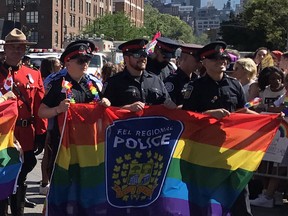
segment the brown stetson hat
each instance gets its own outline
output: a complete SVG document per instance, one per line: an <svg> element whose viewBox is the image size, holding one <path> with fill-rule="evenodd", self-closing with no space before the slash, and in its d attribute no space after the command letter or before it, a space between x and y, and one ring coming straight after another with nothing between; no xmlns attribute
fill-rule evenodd
<svg viewBox="0 0 288 216"><path fill-rule="evenodd" d="M31 42L27 41L25 34L20 30L16 28L14 28L5 38L5 43L6 45L13 44L22 44L29 45L38 44L35 42Z"/></svg>

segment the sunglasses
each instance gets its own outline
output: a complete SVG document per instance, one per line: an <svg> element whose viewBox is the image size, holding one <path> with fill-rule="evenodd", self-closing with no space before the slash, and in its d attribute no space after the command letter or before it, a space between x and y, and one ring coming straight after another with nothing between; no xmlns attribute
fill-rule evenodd
<svg viewBox="0 0 288 216"><path fill-rule="evenodd" d="M77 64L81 65L85 63L89 63L91 61L91 57L85 56L79 56L75 58L72 59L76 59Z"/></svg>
<svg viewBox="0 0 288 216"><path fill-rule="evenodd" d="M137 53L130 53L129 56L131 56L137 59L143 57L145 58L149 55L145 52L139 52Z"/></svg>

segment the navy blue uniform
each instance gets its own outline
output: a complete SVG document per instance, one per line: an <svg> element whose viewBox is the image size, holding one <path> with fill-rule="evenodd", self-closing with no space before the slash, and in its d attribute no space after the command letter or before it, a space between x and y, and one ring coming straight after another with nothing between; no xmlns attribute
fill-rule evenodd
<svg viewBox="0 0 288 216"><path fill-rule="evenodd" d="M231 112L233 112L244 107L246 100L244 92L242 87L240 83L234 78L228 76L224 73L222 80L217 82L213 80L206 74L205 76L196 80L192 83L190 83L192 91L190 96L188 100L184 100L183 109L198 112L203 112L208 110L215 109L223 108ZM248 187L246 186L237 199L231 209L232 216L250 216L252 215L249 202L249 196Z"/></svg>
<svg viewBox="0 0 288 216"><path fill-rule="evenodd" d="M189 81L193 81L198 78L198 77L199 76L194 73L193 72L191 78L184 72L183 72L181 68L178 68L175 73L168 76L164 81L165 86L173 102L177 105L182 105L184 101L185 97L187 100L189 96L191 91L191 85L187 85L191 82Z"/></svg>
<svg viewBox="0 0 288 216"><path fill-rule="evenodd" d="M160 78L145 71L143 73L140 77L134 77L130 74L126 68L125 68L123 72L118 73L114 76L109 78L106 82L103 87L103 97L108 98L110 101L112 106L116 106L119 107L139 101L143 102L147 105L154 105L163 104L166 99L170 97L163 83Z"/></svg>
<svg viewBox="0 0 288 216"><path fill-rule="evenodd" d="M213 109L223 108L231 112L233 112L239 109L244 107L246 100L244 92L240 82L235 79L224 74L222 80L217 82L212 79L209 75L204 75L206 76L200 78L189 84L191 87L191 94L187 100L184 100L183 109L198 112L202 112Z"/></svg>

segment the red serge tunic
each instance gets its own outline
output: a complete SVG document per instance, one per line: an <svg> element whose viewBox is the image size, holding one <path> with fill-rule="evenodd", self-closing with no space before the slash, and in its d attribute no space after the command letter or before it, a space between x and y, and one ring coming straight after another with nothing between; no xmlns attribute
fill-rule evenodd
<svg viewBox="0 0 288 216"><path fill-rule="evenodd" d="M44 96L44 89L42 80L40 72L36 70L26 67L27 66L12 67L4 63L5 64L0 64L0 90L2 94L6 94L7 90L4 85L5 85L6 79L10 71L13 78L14 85L12 89L14 93L17 97L18 111L18 118L16 124L15 131L15 135L16 139L20 142L23 151L29 151L34 149L34 143L35 135L40 135L46 132L47 126L47 119L42 119L38 117L38 111L41 101Z"/></svg>

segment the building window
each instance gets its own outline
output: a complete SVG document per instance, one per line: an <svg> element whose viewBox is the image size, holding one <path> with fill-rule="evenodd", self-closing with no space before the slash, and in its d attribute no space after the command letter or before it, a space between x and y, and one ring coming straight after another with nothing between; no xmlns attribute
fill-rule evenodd
<svg viewBox="0 0 288 216"><path fill-rule="evenodd" d="M8 20L18 22L20 22L20 12L16 12L12 13L8 13Z"/></svg>
<svg viewBox="0 0 288 216"><path fill-rule="evenodd" d="M28 36L28 40L34 42L38 42L38 32L36 31L30 31Z"/></svg>
<svg viewBox="0 0 288 216"><path fill-rule="evenodd" d="M82 13L83 15L83 0L80 0L79 3L79 13Z"/></svg>
<svg viewBox="0 0 288 216"><path fill-rule="evenodd" d="M69 19L69 24L71 28L73 25L73 19L72 14L70 14Z"/></svg>
<svg viewBox="0 0 288 216"><path fill-rule="evenodd" d="M57 47L59 43L58 35L58 31L55 31L54 38L56 48Z"/></svg>
<svg viewBox="0 0 288 216"><path fill-rule="evenodd" d="M64 21L64 25L67 25L66 20L66 13L64 11L63 17Z"/></svg>
<svg viewBox="0 0 288 216"><path fill-rule="evenodd" d="M38 23L38 11L33 11L29 12L26 12L26 22L29 23Z"/></svg>
<svg viewBox="0 0 288 216"><path fill-rule="evenodd" d="M73 15L73 21L72 19L73 25L74 28L76 25L75 19L76 21L75 15Z"/></svg>
<svg viewBox="0 0 288 216"><path fill-rule="evenodd" d="M59 15L58 11L55 11L55 23L58 24L59 22L59 16L58 13Z"/></svg>
<svg viewBox="0 0 288 216"><path fill-rule="evenodd" d="M65 10L67 5L66 4L66 0L64 0L64 8Z"/></svg>
<svg viewBox="0 0 288 216"><path fill-rule="evenodd" d="M57 0L55 0L55 3L58 8L59 2L58 0Z"/></svg>

